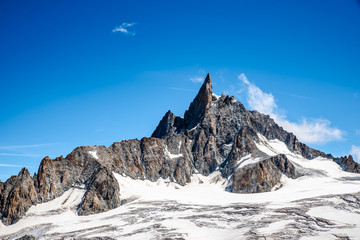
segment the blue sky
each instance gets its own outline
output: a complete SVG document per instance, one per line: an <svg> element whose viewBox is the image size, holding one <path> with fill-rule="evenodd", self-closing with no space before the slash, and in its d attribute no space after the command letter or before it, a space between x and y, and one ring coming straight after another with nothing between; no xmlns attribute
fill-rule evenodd
<svg viewBox="0 0 360 240"><path fill-rule="evenodd" d="M299 132L299 137L311 146L337 156L352 154L360 158L360 2L356 0L332 1L283 0L229 1L14 1L0 1L0 179L4 182L10 175L19 173L22 166L28 167L31 172L35 172L42 158L47 155L54 157L68 154L73 148L83 145L109 145L122 139L139 138L150 135L166 111L170 109L177 115L182 115L197 92L208 71L212 76L214 93L233 95L251 109L256 108L272 116L289 129Z"/></svg>

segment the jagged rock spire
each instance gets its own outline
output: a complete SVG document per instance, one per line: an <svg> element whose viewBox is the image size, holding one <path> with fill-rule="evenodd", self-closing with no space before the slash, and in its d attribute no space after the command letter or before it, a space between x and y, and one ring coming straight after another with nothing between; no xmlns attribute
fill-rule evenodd
<svg viewBox="0 0 360 240"><path fill-rule="evenodd" d="M206 111L210 106L212 99L212 86L210 74L208 73L202 86L199 91L197 95L190 105L188 110L186 111L184 116L185 124L188 129L190 129L196 126L202 118L204 115Z"/></svg>
<svg viewBox="0 0 360 240"><path fill-rule="evenodd" d="M159 138L165 138L174 134L177 129L178 128L183 126L183 119L179 117L177 117L169 110L162 119L159 124L155 130L152 135L152 137Z"/></svg>

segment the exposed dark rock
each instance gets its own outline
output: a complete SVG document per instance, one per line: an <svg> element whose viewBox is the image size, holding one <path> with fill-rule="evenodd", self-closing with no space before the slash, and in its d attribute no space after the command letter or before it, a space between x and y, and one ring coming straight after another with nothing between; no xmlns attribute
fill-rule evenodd
<svg viewBox="0 0 360 240"><path fill-rule="evenodd" d="M140 145L140 141L136 139L131 140L124 140L120 142L116 142L109 147L109 151L112 152L112 161L113 166L112 167L117 173L122 174L128 173L126 174L133 179L145 179L145 174L144 169L142 163L142 153Z"/></svg>
<svg viewBox="0 0 360 240"><path fill-rule="evenodd" d="M78 215L86 215L103 212L120 206L121 201L120 200L119 193L120 189L116 179L111 171L104 167L99 166L98 171L94 172L88 184L87 190L84 196L82 201L78 207Z"/></svg>
<svg viewBox="0 0 360 240"><path fill-rule="evenodd" d="M226 177L230 176L234 171L237 165L237 162L243 157L253 152L257 149L255 143L249 138L243 127L239 132L232 146L232 149L227 159L222 165L222 174Z"/></svg>
<svg viewBox="0 0 360 240"><path fill-rule="evenodd" d="M247 165L239 169L235 170L232 177L232 192L241 193L254 193L271 191L275 187L280 183L281 176L283 174L290 178L296 178L300 176L297 172L293 164L289 161L285 155L281 154L251 165Z"/></svg>
<svg viewBox="0 0 360 240"><path fill-rule="evenodd" d="M35 240L36 238L32 235L25 235L21 237L16 239L17 240Z"/></svg>
<svg viewBox="0 0 360 240"><path fill-rule="evenodd" d="M45 202L53 199L62 195L66 190L70 189L80 176L81 174L81 168L79 168L78 164L66 158L60 157L53 160L46 156L41 162L39 167L38 174L34 175L34 183L37 190L38 202Z"/></svg>
<svg viewBox="0 0 360 240"><path fill-rule="evenodd" d="M354 161L352 155L350 155L347 157L334 158L334 161L345 171L355 173L360 173L360 164Z"/></svg>
<svg viewBox="0 0 360 240"><path fill-rule="evenodd" d="M189 110L185 111L184 117L186 129L190 129L196 126L204 116L207 109L209 109L210 105L212 101L212 86L210 74L208 73L204 82L197 95L193 101L190 105Z"/></svg>
<svg viewBox="0 0 360 240"><path fill-rule="evenodd" d="M275 123L273 119L269 116L255 111L249 111L253 117L250 121L249 126L253 127L256 131L260 133L268 139L277 139L281 141L285 142L289 149L290 150L298 154L299 154L308 159L312 159L319 156L330 158L333 156L324 153L318 150L313 149L302 143L298 140L294 134L286 131L281 127Z"/></svg>
<svg viewBox="0 0 360 240"><path fill-rule="evenodd" d="M159 138L165 138L174 135L177 130L183 128L184 124L184 119L180 117L177 117L169 110L165 115L155 130L152 135L152 137Z"/></svg>
<svg viewBox="0 0 360 240"><path fill-rule="evenodd" d="M32 205L37 203L37 196L33 181L28 170L24 167L17 176L13 176L4 183L0 183L1 189L0 199L1 209L1 216L3 223L7 225L12 224L18 221L21 217Z"/></svg>
<svg viewBox="0 0 360 240"><path fill-rule="evenodd" d="M198 171L198 172L204 175L208 175L216 169L219 163L218 160L218 152L216 142L216 138L213 136L208 137L210 138L206 138L204 131L203 129L198 136L193 147L194 159L194 163L195 167Z"/></svg>

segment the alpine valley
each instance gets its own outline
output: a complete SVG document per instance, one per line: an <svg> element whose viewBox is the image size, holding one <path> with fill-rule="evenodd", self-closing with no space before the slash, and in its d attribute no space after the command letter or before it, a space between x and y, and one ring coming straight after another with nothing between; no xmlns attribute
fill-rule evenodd
<svg viewBox="0 0 360 240"><path fill-rule="evenodd" d="M66 156L53 159L46 157L41 161L38 171L32 177L27 169L23 168L17 176L12 176L5 182L0 182L0 239L7 239L288 239L360 239L360 165L353 160L351 156L338 158L307 146L299 141L295 135L286 131L267 115L247 109L232 96L216 95L212 92L211 78L208 74L197 95L182 117L176 116L170 111L166 113L151 136L113 143L110 147L100 146L85 146L76 148Z"/></svg>

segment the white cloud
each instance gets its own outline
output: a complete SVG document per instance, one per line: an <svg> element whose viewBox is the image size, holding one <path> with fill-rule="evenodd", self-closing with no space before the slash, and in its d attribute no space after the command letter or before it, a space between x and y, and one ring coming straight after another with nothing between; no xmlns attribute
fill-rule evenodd
<svg viewBox="0 0 360 240"><path fill-rule="evenodd" d="M14 149L29 148L33 148L46 146L58 144L60 143L45 143L43 144L38 144L24 145L8 146L0 146L0 149Z"/></svg>
<svg viewBox="0 0 360 240"><path fill-rule="evenodd" d="M352 145L352 147L350 153L354 158L355 156L355 158L359 163L360 161L360 146L358 146Z"/></svg>
<svg viewBox="0 0 360 240"><path fill-rule="evenodd" d="M170 89L174 90L183 91L196 92L196 90L192 89L181 88L171 87Z"/></svg>
<svg viewBox="0 0 360 240"><path fill-rule="evenodd" d="M0 167L23 167L19 165L7 164L0 164Z"/></svg>
<svg viewBox="0 0 360 240"><path fill-rule="evenodd" d="M270 93L266 93L262 91L259 87L252 83L246 78L245 74L241 73L238 78L246 87L247 95L247 99L249 106L253 109L258 111L269 115L281 126L286 130L294 133L298 137L300 141L307 143L322 144L332 141L337 140L341 140L344 133L340 130L331 126L331 122L325 119L308 119L304 118L298 123L288 121L285 116L280 114L273 95Z"/></svg>
<svg viewBox="0 0 360 240"><path fill-rule="evenodd" d="M239 75L239 79L247 86L248 100L247 98L248 103L251 108L263 113L271 115L274 111L277 106L275 103L275 99L271 93L265 93L259 88L255 85L249 82L249 81L246 76L243 73Z"/></svg>
<svg viewBox="0 0 360 240"><path fill-rule="evenodd" d="M200 69L198 70L196 75L192 77L190 77L190 81L192 81L194 83L201 83L205 80L205 76L206 72L202 69Z"/></svg>
<svg viewBox="0 0 360 240"><path fill-rule="evenodd" d="M204 79L202 77L196 76L189 79L191 80L191 81L195 83L198 83L203 82Z"/></svg>
<svg viewBox="0 0 360 240"><path fill-rule="evenodd" d="M114 32L119 32L123 33L127 35L131 35L134 36L135 34L135 32L132 27L136 24L134 23L122 23L120 26L116 27L111 31Z"/></svg>
<svg viewBox="0 0 360 240"><path fill-rule="evenodd" d="M303 118L301 122L295 123L289 121L283 118L276 118L276 115L274 118L276 122L286 130L292 132L303 142L308 143L323 144L328 142L337 140L341 140L343 136L343 131L340 130L331 126L331 122L325 119L309 119Z"/></svg>
<svg viewBox="0 0 360 240"><path fill-rule="evenodd" d="M45 155L30 154L26 154L18 153L20 154L14 153L0 153L0 156L15 156L30 157L42 157Z"/></svg>
<svg viewBox="0 0 360 240"><path fill-rule="evenodd" d="M360 135L360 130L356 129L358 130L355 130L356 135Z"/></svg>

